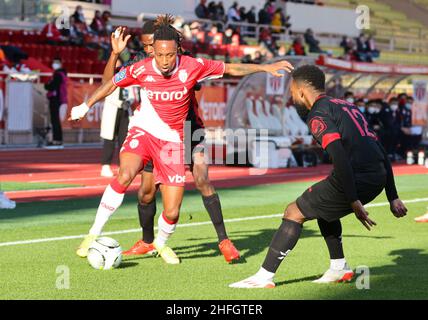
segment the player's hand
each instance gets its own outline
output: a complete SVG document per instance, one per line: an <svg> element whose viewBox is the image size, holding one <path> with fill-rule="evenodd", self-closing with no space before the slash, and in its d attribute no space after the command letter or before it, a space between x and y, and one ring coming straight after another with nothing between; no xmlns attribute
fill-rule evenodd
<svg viewBox="0 0 428 320"><path fill-rule="evenodd" d="M373 226L377 225L375 221L371 220L368 216L369 214L365 209L361 202L362 201L357 200L351 204L351 206L357 218L363 225L366 228L370 231Z"/></svg>
<svg viewBox="0 0 428 320"><path fill-rule="evenodd" d="M128 41L131 36L131 35L124 36L125 34L126 28L124 27L118 27L111 35L112 52L115 54L119 55L126 47Z"/></svg>
<svg viewBox="0 0 428 320"><path fill-rule="evenodd" d="M71 109L71 113L69 119L68 117L68 121L78 121L85 117L86 113L88 112L89 108L86 104L87 103L83 103L82 105L76 106Z"/></svg>
<svg viewBox="0 0 428 320"><path fill-rule="evenodd" d="M295 68L287 61L285 60L274 63L265 65L265 71L277 77L282 77L286 74L283 73L281 73L278 71L284 70L290 73Z"/></svg>
<svg viewBox="0 0 428 320"><path fill-rule="evenodd" d="M390 205L390 209L394 216L398 218L405 217L408 210L405 206L403 202L399 199L394 199L396 200L391 201Z"/></svg>

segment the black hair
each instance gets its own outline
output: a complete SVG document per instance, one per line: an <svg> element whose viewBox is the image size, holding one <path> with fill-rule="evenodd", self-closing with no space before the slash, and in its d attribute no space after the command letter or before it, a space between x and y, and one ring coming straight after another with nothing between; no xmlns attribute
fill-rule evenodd
<svg viewBox="0 0 428 320"><path fill-rule="evenodd" d="M149 20L145 22L142 28L142 34L145 35L149 35L154 34L155 30L155 21L151 20Z"/></svg>
<svg viewBox="0 0 428 320"><path fill-rule="evenodd" d="M178 48L181 48L182 34L172 26L174 19L172 15L167 14L165 15L158 16L154 24L155 29L154 36L154 43L158 40L174 40L177 44Z"/></svg>
<svg viewBox="0 0 428 320"><path fill-rule="evenodd" d="M292 73L292 78L297 82L303 82L307 84L317 91L324 92L325 90L325 75L323 71L319 68L314 65L305 65L295 69Z"/></svg>
<svg viewBox="0 0 428 320"><path fill-rule="evenodd" d="M346 91L344 95L345 99L346 98L350 96L353 96L354 95L353 92L349 91Z"/></svg>

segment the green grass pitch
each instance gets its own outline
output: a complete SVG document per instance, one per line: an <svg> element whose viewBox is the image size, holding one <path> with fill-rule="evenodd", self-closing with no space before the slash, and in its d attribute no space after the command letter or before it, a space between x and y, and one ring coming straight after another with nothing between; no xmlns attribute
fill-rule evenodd
<svg viewBox="0 0 428 320"><path fill-rule="evenodd" d="M428 299L428 249L427 244L428 224L416 224L412 219L425 212L428 205L426 200L408 203L409 215L399 220L393 217L388 206L371 207L367 210L378 225L370 233L351 215L343 219L344 248L347 260L354 269L359 266L368 266L370 272L369 283L370 289L358 290L356 281L346 284L318 285L310 282L327 269L329 262L327 249L315 221L305 224L301 239L294 250L288 255L277 273L275 289L248 290L228 288L228 284L242 279L256 272L263 260L273 234L281 222L279 217L270 217L244 221L233 221L226 224L229 235L243 255L242 263L227 265L218 250L214 228L209 224L178 228L169 243L182 259L181 265L166 265L161 258L148 257L125 257L120 268L106 271L93 270L85 259L78 258L74 252L81 239L74 239L27 244L3 245L7 242L86 234L92 222L100 198L20 204L12 211L0 210L0 299L255 299ZM304 191L311 183L288 183L218 190L226 219L266 216L281 213L286 205ZM105 228L106 232L139 228L135 195L128 195L119 211L114 215ZM397 184L401 198L407 200L428 197L428 175L397 177ZM179 224L190 224L209 220L199 194L195 192L186 192ZM138 231L111 235L121 243L123 249L128 249L141 235ZM70 288L66 289L57 288L56 284L64 275L60 266L66 266L69 271ZM386 202L383 193L374 203ZM158 213L163 209L158 200Z"/></svg>

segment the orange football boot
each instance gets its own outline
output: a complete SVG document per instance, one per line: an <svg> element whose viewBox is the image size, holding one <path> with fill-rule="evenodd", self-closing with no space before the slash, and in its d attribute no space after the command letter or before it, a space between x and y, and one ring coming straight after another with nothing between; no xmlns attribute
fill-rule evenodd
<svg viewBox="0 0 428 320"><path fill-rule="evenodd" d="M129 256L134 255L139 255L150 254L154 255L156 251L156 250L151 242L151 244L146 243L142 240L138 240L129 250L123 252L122 254L125 255Z"/></svg>
<svg viewBox="0 0 428 320"><path fill-rule="evenodd" d="M225 239L219 243L219 248L224 257L226 261L226 262L230 263L235 260L237 260L240 258L240 254L230 239Z"/></svg>

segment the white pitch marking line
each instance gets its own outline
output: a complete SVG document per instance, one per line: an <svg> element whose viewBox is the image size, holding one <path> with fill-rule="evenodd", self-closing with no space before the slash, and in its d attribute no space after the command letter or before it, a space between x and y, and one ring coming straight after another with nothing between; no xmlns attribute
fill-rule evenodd
<svg viewBox="0 0 428 320"><path fill-rule="evenodd" d="M8 246L46 242L60 241L67 240L84 238L87 235L76 235L72 236L69 236L50 238L35 239L10 242L6 242L0 243L0 247ZM266 219L281 217L283 213L278 214L266 215L242 218L225 219L224 222L229 223L244 221L249 221L253 220ZM137 229L131 229L115 231L102 233L103 236L122 234L131 233L141 232L141 228ZM213 222L209 221L206 221L204 222L191 223L183 224L178 224L177 227L181 228L209 225ZM428 198L415 198L417 199L404 200L403 203L413 203L424 202L428 201ZM366 204L365 208L386 206L390 204L389 202L383 202L379 203ZM157 227L154 228L157 230Z"/></svg>

